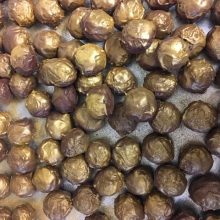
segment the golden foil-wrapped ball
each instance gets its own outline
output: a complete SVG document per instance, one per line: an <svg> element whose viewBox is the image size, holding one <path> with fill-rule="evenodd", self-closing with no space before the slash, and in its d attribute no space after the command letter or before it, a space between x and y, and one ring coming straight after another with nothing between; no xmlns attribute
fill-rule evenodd
<svg viewBox="0 0 220 220"><path fill-rule="evenodd" d="M189 43L190 55L190 57L194 57L196 56L205 48L206 44L206 36L204 32L201 28L201 27L195 24L187 24L181 26L176 29L173 35L175 37L179 37Z"/></svg>
<svg viewBox="0 0 220 220"><path fill-rule="evenodd" d="M33 3L32 0L9 0L8 3L8 12L9 18L13 21L14 21L20 26L30 26L35 22L34 9Z"/></svg>
<svg viewBox="0 0 220 220"><path fill-rule="evenodd" d="M12 120L12 119L11 115L7 112L5 112L1 111L0 114L0 137L2 137L6 135L8 130L8 126L9 127Z"/></svg>
<svg viewBox="0 0 220 220"><path fill-rule="evenodd" d="M37 212L36 211L30 204L26 203L27 204L23 204L18 206L13 210L12 215L12 219L15 220L36 220L37 216Z"/></svg>
<svg viewBox="0 0 220 220"><path fill-rule="evenodd" d="M154 39L149 48L148 48L143 52L138 55L137 60L138 64L145 70L151 70L158 69L160 66L157 56L157 48L158 48L161 41L162 40Z"/></svg>
<svg viewBox="0 0 220 220"><path fill-rule="evenodd" d="M90 12L90 9L85 7L80 7L74 10L69 18L67 25L67 29L74 38L80 39L84 37L83 35L83 31L81 25L82 20L84 16Z"/></svg>
<svg viewBox="0 0 220 220"><path fill-rule="evenodd" d="M73 184L77 184L85 182L90 176L90 170L88 165L87 164L83 155L80 155L70 158L65 159L61 165L61 171L62 177L68 181Z"/></svg>
<svg viewBox="0 0 220 220"><path fill-rule="evenodd" d="M66 218L68 216L72 209L72 201L71 194L68 192L60 190L56 191L54 191L49 193L45 198L43 202L43 210L46 216L50 219L62 220Z"/></svg>
<svg viewBox="0 0 220 220"><path fill-rule="evenodd" d="M56 166L60 164L63 161L64 157L62 153L61 152L60 148L60 144L58 141L54 140L51 138L50 138L41 142L41 143L38 147L37 151L38 157L41 163L44 163L49 165Z"/></svg>
<svg viewBox="0 0 220 220"><path fill-rule="evenodd" d="M110 147L105 140L99 139L97 140L95 140L90 143L88 148L85 154L85 157L87 162L91 168L100 169L109 165L111 158L111 152ZM102 155L102 157L99 156Z"/></svg>
<svg viewBox="0 0 220 220"><path fill-rule="evenodd" d="M84 130L88 132L92 132L97 131L102 128L105 124L105 120L103 119L96 119L92 117L91 116L89 113L87 108L85 104L82 105L76 108L76 110L74 112L73 117L75 125L80 127Z"/></svg>
<svg viewBox="0 0 220 220"><path fill-rule="evenodd" d="M10 150L8 154L7 161L10 167L14 173L19 173L24 174L30 172L31 172L36 168L37 160L35 152L31 147L27 146L23 145L25 146L13 146Z"/></svg>
<svg viewBox="0 0 220 220"><path fill-rule="evenodd" d="M35 192L35 187L32 182L32 174L30 173L28 174L16 174L11 177L10 182L10 191L16 195L16 196L24 198L33 196L33 195Z"/></svg>
<svg viewBox="0 0 220 220"><path fill-rule="evenodd" d="M177 0L177 4L176 8L178 15L182 18L187 20L191 22L194 22L203 17L209 12L212 6L213 2L212 0L194 0L190 1L182 0Z"/></svg>
<svg viewBox="0 0 220 220"><path fill-rule="evenodd" d="M134 74L128 68L124 67L113 67L107 74L105 81L108 86L116 93L121 94L125 94L132 89L136 87L136 80Z"/></svg>
<svg viewBox="0 0 220 220"><path fill-rule="evenodd" d="M71 119L69 114L63 114L55 112L52 112L48 117L46 123L46 129L49 134L53 139L57 140L61 140L62 137L70 130L71 130L72 126Z"/></svg>
<svg viewBox="0 0 220 220"><path fill-rule="evenodd" d="M159 62L162 68L172 73L177 72L178 72L180 68L184 66L188 62L190 53L189 45L186 41L181 38L177 37L172 37L162 41L159 46L157 52Z"/></svg>
<svg viewBox="0 0 220 220"><path fill-rule="evenodd" d="M12 121L8 128L8 132L7 130L8 135L8 139L11 144L20 145L28 144L32 141L35 130L34 125L32 120L27 118L23 118L15 121Z"/></svg>
<svg viewBox="0 0 220 220"><path fill-rule="evenodd" d="M0 139L0 162L4 160L6 157L8 153L9 149L6 143L3 139Z"/></svg>
<svg viewBox="0 0 220 220"><path fill-rule="evenodd" d="M74 208L80 212L85 215L90 215L97 211L101 204L101 199L100 197L93 187L89 185L82 185L81 187L80 185L74 193L73 198L73 204Z"/></svg>
<svg viewBox="0 0 220 220"><path fill-rule="evenodd" d="M46 58L52 58L56 57L59 45L61 41L61 36L56 32L52 30L44 30L36 33L33 40L33 44L37 52L41 55Z"/></svg>
<svg viewBox="0 0 220 220"><path fill-rule="evenodd" d="M0 54L0 77L3 78L11 78L12 74L12 67L10 63L10 55L5 53L6 54Z"/></svg>
<svg viewBox="0 0 220 220"><path fill-rule="evenodd" d="M161 0L163 1L159 0L145 0L150 8L154 10L167 10L171 7L176 4L176 0Z"/></svg>
<svg viewBox="0 0 220 220"><path fill-rule="evenodd" d="M59 87L65 87L70 85L74 83L77 77L77 72L75 68L72 63L68 59L64 58L54 58L52 59L47 59L42 61L39 71L39 77L42 81L44 83L47 85L51 85Z"/></svg>
<svg viewBox="0 0 220 220"><path fill-rule="evenodd" d="M76 65L80 71L82 75L87 76L91 76L95 75L105 69L107 61L105 52L100 46L93 44L89 43L80 47L76 50L75 57L75 61Z"/></svg>
<svg viewBox="0 0 220 220"><path fill-rule="evenodd" d="M46 92L38 90L33 90L29 95L26 100L26 107L30 114L35 117L46 117L49 115L51 108L51 102L49 94Z"/></svg>
<svg viewBox="0 0 220 220"><path fill-rule="evenodd" d="M122 0L124 1L120 1L118 5L117 5L113 14L113 16L116 26L122 27L130 21L133 20L143 19L145 14L145 9L143 5L141 0Z"/></svg>
<svg viewBox="0 0 220 220"><path fill-rule="evenodd" d="M108 61L111 65L118 66L122 66L128 62L130 58L130 56L128 52L122 47L121 42L121 32L115 32L106 40L104 48L105 51L108 59Z"/></svg>
<svg viewBox="0 0 220 220"><path fill-rule="evenodd" d="M39 167L34 173L33 176L32 181L37 190L42 192L46 193L59 189L61 183L61 179L59 173L57 169L51 166L47 166L43 167Z"/></svg>
<svg viewBox="0 0 220 220"><path fill-rule="evenodd" d="M40 22L40 23L49 25L54 26L58 25L64 17L64 12L60 6L57 0L37 0L35 4L34 5L34 10L36 19Z"/></svg>
<svg viewBox="0 0 220 220"><path fill-rule="evenodd" d="M0 199L3 199L9 196L10 194L10 186L9 188L10 183L10 179L7 175L1 174L0 175Z"/></svg>
<svg viewBox="0 0 220 220"><path fill-rule="evenodd" d="M114 30L114 22L113 18L104 11L101 9L97 9L95 10L91 10L84 16L83 17L81 22L81 26L84 36L89 39L95 41L103 41L107 39L111 34Z"/></svg>
<svg viewBox="0 0 220 220"><path fill-rule="evenodd" d="M129 53L133 54L137 54L142 52L150 46L154 39L156 35L156 31L157 29L155 24L151 21L143 19L139 19L141 20L133 20L127 23L124 27L122 31L122 35L121 42L124 47Z"/></svg>
<svg viewBox="0 0 220 220"><path fill-rule="evenodd" d="M86 106L90 115L94 118L97 119L102 119L106 116L108 116L112 114L114 109L114 97L111 91L107 85L105 84L103 84L103 85L95 87L89 90L89 91L86 98Z"/></svg>
<svg viewBox="0 0 220 220"><path fill-rule="evenodd" d="M4 206L0 206L0 219L5 220L11 220L12 216L11 218L12 213L9 207Z"/></svg>
<svg viewBox="0 0 220 220"><path fill-rule="evenodd" d="M101 9L107 12L111 13L115 8L120 1L121 0L93 0L91 1L92 5L92 8L99 9Z"/></svg>
<svg viewBox="0 0 220 220"><path fill-rule="evenodd" d="M86 2L84 1L86 0L58 0L62 8L68 11L71 11L81 6L84 6Z"/></svg>
<svg viewBox="0 0 220 220"><path fill-rule="evenodd" d="M156 34L156 38L160 39L164 39L166 37L171 34L174 28L174 21L171 13L161 10L155 10L147 13L146 18L146 19L154 22L157 28Z"/></svg>
<svg viewBox="0 0 220 220"><path fill-rule="evenodd" d="M78 77L76 84L77 91L84 94L88 93L88 92L90 89L103 84L103 77L102 73L98 73L97 75L93 76L91 76L87 77L82 75Z"/></svg>
<svg viewBox="0 0 220 220"><path fill-rule="evenodd" d="M116 167L121 170L126 172L132 169L139 164L139 163L141 159L141 152L139 143L134 139L130 137L125 137L117 141L113 149L112 153L113 161Z"/></svg>
<svg viewBox="0 0 220 220"><path fill-rule="evenodd" d="M14 73L16 74L13 74L9 82L10 89L14 96L21 99L26 98L32 91L34 89L37 87L37 81L35 77L36 76L33 76L25 77L18 73Z"/></svg>
<svg viewBox="0 0 220 220"><path fill-rule="evenodd" d="M124 186L124 175L114 167L112 166L110 166L98 172L95 177L93 185L96 190L99 194L101 196L111 196L122 191Z"/></svg>

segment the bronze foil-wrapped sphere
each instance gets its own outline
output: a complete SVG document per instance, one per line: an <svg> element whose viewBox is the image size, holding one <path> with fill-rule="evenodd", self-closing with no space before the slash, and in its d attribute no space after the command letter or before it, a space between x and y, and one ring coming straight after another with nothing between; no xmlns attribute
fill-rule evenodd
<svg viewBox="0 0 220 220"><path fill-rule="evenodd" d="M210 10L212 6L213 2L212 0L203 0L202 2L199 0L186 1L184 0L177 0L177 4L176 8L178 15L182 18L187 20L191 22L193 22L201 18L207 14Z"/></svg>
<svg viewBox="0 0 220 220"><path fill-rule="evenodd" d="M34 9L33 2L30 0L9 0L8 3L8 12L9 18L13 21L14 21L20 26L30 26L34 24L35 20Z"/></svg>
<svg viewBox="0 0 220 220"><path fill-rule="evenodd" d="M134 117L126 115L126 109L123 103L117 103L114 108L113 114L108 117L108 122L111 127L121 136L124 136L131 133L132 132L136 129L138 122Z"/></svg>
<svg viewBox="0 0 220 220"><path fill-rule="evenodd" d="M119 5L120 0L93 0L91 1L92 5L92 8L99 9L101 9L105 11L110 13L114 10L117 5L118 3Z"/></svg>
<svg viewBox="0 0 220 220"><path fill-rule="evenodd" d="M63 114L55 112L52 112L48 117L46 123L46 129L49 134L53 139L57 140L61 140L64 135L72 128L72 124L71 119L69 114Z"/></svg>
<svg viewBox="0 0 220 220"><path fill-rule="evenodd" d="M107 85L105 84L103 84L103 85L95 87L89 90L89 91L86 98L86 106L88 110L88 112L93 118L98 119L102 119L106 116L108 116L112 114L114 109L114 97L111 91Z"/></svg>
<svg viewBox="0 0 220 220"><path fill-rule="evenodd" d="M213 165L213 159L211 155L207 149L202 145L200 144L201 145L190 144L190 145L181 151L179 157L179 168L183 170L186 174L193 175L197 175L201 174L202 175L208 172L209 172Z"/></svg>
<svg viewBox="0 0 220 220"><path fill-rule="evenodd" d="M34 5L34 10L36 19L40 22L40 23L49 25L54 26L58 25L64 17L64 12L60 6L59 5L57 0L38 0ZM49 6L51 7L48 7Z"/></svg>
<svg viewBox="0 0 220 220"><path fill-rule="evenodd" d="M49 115L51 108L51 102L50 97L48 93L40 90L33 90L28 96L26 100L26 107L30 114L35 117L46 117Z"/></svg>
<svg viewBox="0 0 220 220"><path fill-rule="evenodd" d="M54 166L59 165L63 161L64 157L60 149L60 144L58 141L54 140L51 138L47 139L46 139L43 141L41 143L38 147L37 152L40 163L42 163Z"/></svg>
<svg viewBox="0 0 220 220"><path fill-rule="evenodd" d="M81 187L80 185L74 193L73 198L73 205L76 210L85 215L90 215L97 211L101 204L101 199L100 197L93 187L89 185L82 185Z"/></svg>
<svg viewBox="0 0 220 220"><path fill-rule="evenodd" d="M153 71L155 72L150 72L150 73L146 75L143 86L153 92L156 98L161 99L163 100L168 98L174 94L174 93L177 88L177 79L175 75L171 73L167 73L162 71Z"/></svg>
<svg viewBox="0 0 220 220"><path fill-rule="evenodd" d="M95 41L103 41L107 39L111 34L114 30L114 22L113 18L104 11L101 9L97 9L95 10L91 10L83 16L81 23L81 25L82 31L84 36L89 39Z"/></svg>
<svg viewBox="0 0 220 220"><path fill-rule="evenodd" d="M0 103L4 105L8 105L13 98L13 95L10 89L9 84L9 79L3 78L1 79L0 80Z"/></svg>
<svg viewBox="0 0 220 220"><path fill-rule="evenodd" d="M10 185L9 187L10 183L10 179L9 176L8 176L4 174L0 174L0 198L1 200L9 196L10 194Z"/></svg>
<svg viewBox="0 0 220 220"><path fill-rule="evenodd" d="M174 159L174 146L173 142L171 138L167 136L155 133L153 133L146 136L143 141L142 150L143 156L147 158L150 161L157 164L162 164L170 162Z"/></svg>
<svg viewBox="0 0 220 220"><path fill-rule="evenodd" d="M0 137L4 137L7 133L8 132L8 128L12 120L12 117L8 112L0 111Z"/></svg>
<svg viewBox="0 0 220 220"><path fill-rule="evenodd" d="M48 193L55 190L59 189L59 188L61 184L61 179L59 173L57 169L51 166L47 166L43 167L40 167L36 169L33 175L32 181L37 190L46 193Z"/></svg>
<svg viewBox="0 0 220 220"><path fill-rule="evenodd" d="M173 35L175 37L179 37L189 43L190 57L194 57L196 56L205 48L206 44L206 36L202 28L199 26L195 24L186 24L181 26L176 29Z"/></svg>
<svg viewBox="0 0 220 220"><path fill-rule="evenodd" d="M68 181L73 184L77 184L85 182L90 176L90 170L88 165L87 164L83 155L79 155L74 157L65 159L62 164L61 167L61 171L62 177Z"/></svg>
<svg viewBox="0 0 220 220"><path fill-rule="evenodd" d="M134 219L143 220L145 215L144 214L144 210L143 206L141 202L138 198L133 195L129 193L125 193L120 195L116 198L116 199L114 203L114 211L116 216L119 220Z"/></svg>
<svg viewBox="0 0 220 220"><path fill-rule="evenodd" d="M194 131L202 133L206 133L207 132L214 127L217 123L217 110L210 104L199 100L193 102L188 105L184 112L182 120L185 126Z"/></svg>
<svg viewBox="0 0 220 220"><path fill-rule="evenodd" d="M138 165L141 159L141 152L139 143L134 139L130 137L125 137L117 141L113 149L112 153L113 161L116 167L119 169L123 171L128 171L132 169Z"/></svg>
<svg viewBox="0 0 220 220"><path fill-rule="evenodd" d="M24 198L33 196L33 195L35 192L35 187L32 182L32 174L30 173L28 174L16 174L11 177L10 182L10 191L16 195L16 196Z"/></svg>
<svg viewBox="0 0 220 220"><path fill-rule="evenodd" d="M122 0L124 1L120 1L118 5L117 5L113 14L113 16L116 26L122 27L130 21L133 20L143 19L145 14L145 9L143 5L141 0Z"/></svg>
<svg viewBox="0 0 220 220"><path fill-rule="evenodd" d="M153 182L153 177L151 173L147 168L143 167L139 167L137 168L136 168L129 173L128 174L125 178L125 180L126 186L129 192L135 195L142 196L143 196L150 193L153 188L154 183Z"/></svg>
<svg viewBox="0 0 220 220"><path fill-rule="evenodd" d="M75 10L74 10L69 18L67 25L67 29L74 38L80 39L84 37L83 32L83 28L82 30L81 24L83 17L90 12L90 9L85 7L80 7Z"/></svg>
<svg viewBox="0 0 220 220"><path fill-rule="evenodd" d="M120 172L114 167L112 166L110 166L98 172L95 177L93 185L96 190L99 194L101 196L111 196L117 193L121 192L124 186L124 175Z"/></svg>
<svg viewBox="0 0 220 220"><path fill-rule="evenodd" d="M158 108L157 112L155 116L150 123L150 124L154 131L159 132L157 133L163 134L170 133L176 130L180 126L182 117L181 113L179 110L173 103L169 102L159 102L158 104Z"/></svg>
<svg viewBox="0 0 220 220"><path fill-rule="evenodd" d="M98 211L93 214L89 216L85 217L85 220L110 220L107 215L99 211Z"/></svg>
<svg viewBox="0 0 220 220"><path fill-rule="evenodd" d="M204 59L195 59L190 61L184 69L183 72L179 73L178 78L179 83L183 89L193 93L203 93L207 90L214 80L215 78L215 70L211 63Z"/></svg>
<svg viewBox="0 0 220 220"><path fill-rule="evenodd" d="M212 129L206 136L206 146L209 151L213 154L219 157L220 157L220 128L219 127Z"/></svg>
<svg viewBox="0 0 220 220"><path fill-rule="evenodd" d="M155 220L163 219L164 220L169 220L175 212L174 203L173 199L168 197L161 193L156 191L157 192L153 192L148 195L145 202L144 209L146 215L148 219Z"/></svg>
<svg viewBox="0 0 220 220"><path fill-rule="evenodd" d="M52 103L56 110L62 113L65 113L72 112L75 110L78 100L78 96L75 89L73 85L70 85L70 86L62 88L56 87L55 86L54 91L52 95Z"/></svg>
<svg viewBox="0 0 220 220"><path fill-rule="evenodd" d="M49 193L45 198L43 202L43 210L45 214L49 219L54 220L62 220L66 218L68 216L72 209L72 202L71 195L69 192L58 190L59 191L54 191Z"/></svg>
<svg viewBox="0 0 220 220"><path fill-rule="evenodd" d="M211 58L217 61L219 61L220 59L220 47L219 43L220 37L220 26L214 26L210 31L207 36L206 41L207 42L206 45L206 51Z"/></svg>
<svg viewBox="0 0 220 220"><path fill-rule="evenodd" d="M97 45L89 43L80 47L76 50L75 57L75 61L76 65L80 71L82 75L87 76L91 76L95 75L105 69L107 60L106 61L106 56L105 52L102 48Z"/></svg>
<svg viewBox="0 0 220 220"><path fill-rule="evenodd" d="M206 211L211 210L215 211L219 210L220 206L219 194L220 190L220 181L219 177L215 175L208 174L200 177L192 181L189 187L189 191L190 197L197 205L201 207L202 211Z"/></svg>
<svg viewBox="0 0 220 220"><path fill-rule="evenodd" d="M26 203L27 204L23 204L16 207L12 212L12 219L15 220L36 220L37 218L37 213L36 211L30 204Z"/></svg>
<svg viewBox="0 0 220 220"><path fill-rule="evenodd" d="M155 172L155 185L159 191L170 197L173 197L178 196L184 193L185 190L187 185L187 180L183 172L174 166L172 165L160 165Z"/></svg>
<svg viewBox="0 0 220 220"><path fill-rule="evenodd" d="M68 11L71 11L81 6L84 6L85 4L85 0L58 0L62 8Z"/></svg>
<svg viewBox="0 0 220 220"><path fill-rule="evenodd" d="M128 68L124 67L112 67L114 68L110 69L106 76L105 82L109 87L111 89L116 93L121 94L125 94L132 89L134 89L136 86L136 80L134 75Z"/></svg>
<svg viewBox="0 0 220 220"><path fill-rule="evenodd" d="M11 144L19 145L23 145L28 144L32 141L35 130L34 125L32 120L27 118L25 118L14 121L13 120L8 128L8 139Z"/></svg>
<svg viewBox="0 0 220 220"><path fill-rule="evenodd" d="M76 51L79 47L83 45L83 43L81 41L74 39L69 41L63 42L62 41L59 45L57 54L58 58L66 58L72 62L73 64L75 61L75 55Z"/></svg>
<svg viewBox="0 0 220 220"><path fill-rule="evenodd" d="M18 98L23 99L27 97L37 86L37 81L35 77L33 76L25 77L19 74L20 73L16 73L14 74L13 74L9 82L10 89L14 96Z"/></svg>
<svg viewBox="0 0 220 220"><path fill-rule="evenodd" d="M121 36L122 36L121 32L115 32L106 40L105 44L104 49L106 53L107 59L108 57L108 61L111 65L118 66L122 66L128 62L130 58L130 54L122 47L121 42Z"/></svg>
<svg viewBox="0 0 220 220"><path fill-rule="evenodd" d="M24 76L29 76L35 73L38 69L38 63L37 59L36 54L32 46L22 44L24 45L19 45L13 48L12 52L11 50L10 62L14 70Z"/></svg>
<svg viewBox="0 0 220 220"><path fill-rule="evenodd" d="M6 157L8 153L9 149L6 143L3 139L0 139L0 162L4 160Z"/></svg>
<svg viewBox="0 0 220 220"><path fill-rule="evenodd" d="M11 220L11 215L12 213L9 207L4 206L0 206L0 219L5 220Z"/></svg>
<svg viewBox="0 0 220 220"><path fill-rule="evenodd" d="M75 125L78 126L84 130L88 132L92 132L100 130L105 124L105 120L103 119L96 119L92 117L89 113L87 108L85 104L82 105L76 108L76 110L74 112L73 117Z"/></svg>
<svg viewBox="0 0 220 220"><path fill-rule="evenodd" d="M157 50L161 41L162 40L156 39L154 39L150 46L143 52L138 55L136 60L139 65L145 70L151 70L158 69L160 66L159 61L157 55Z"/></svg>
<svg viewBox="0 0 220 220"><path fill-rule="evenodd" d="M190 53L189 45L186 41L181 38L177 37L171 37L162 41L159 46L157 52L159 62L161 66L164 70L166 70L171 73L178 72L181 67L182 67L188 62Z"/></svg>
<svg viewBox="0 0 220 220"><path fill-rule="evenodd" d="M213 21L216 25L220 25L220 2L219 0L215 0L213 4L213 6L211 10L211 17Z"/></svg>
<svg viewBox="0 0 220 220"><path fill-rule="evenodd" d="M162 0L164 1L158 0L145 0L150 8L154 10L167 10L171 7L176 4L176 0Z"/></svg>
<svg viewBox="0 0 220 220"><path fill-rule="evenodd" d="M61 151L64 155L66 157L74 157L78 155L82 154L86 152L89 145L89 137L84 131L79 128L73 128L72 130L68 131L62 139L61 144Z"/></svg>
<svg viewBox="0 0 220 220"><path fill-rule="evenodd" d="M31 38L30 34L26 28L20 27L16 25L9 25L4 31L2 37L2 41L4 49L7 53L11 53L12 49L17 46L20 45L24 44L25 45L31 44Z"/></svg>
<svg viewBox="0 0 220 220"><path fill-rule="evenodd" d="M139 20L133 20L127 23L124 27L122 31L122 35L121 42L124 47L129 53L134 54L140 53L142 52L150 46L154 39L156 35L156 30L157 30L156 26L153 22L148 20L141 19Z"/></svg>
<svg viewBox="0 0 220 220"><path fill-rule="evenodd" d="M33 40L33 44L37 52L41 55L46 58L53 58L57 56L57 53L59 45L61 41L61 39L60 35L56 32L52 30L45 30L41 31L38 31Z"/></svg>
<svg viewBox="0 0 220 220"><path fill-rule="evenodd" d="M98 139L91 142L90 143L88 148L86 152L85 153L85 158L87 162L90 167L96 169L100 169L108 166L110 162L111 158L111 150L109 145L106 141L101 139ZM99 156L102 155L101 157Z"/></svg>
<svg viewBox="0 0 220 220"><path fill-rule="evenodd" d="M156 11L151 11L147 13L146 18L146 19L154 22L157 28L156 34L156 38L160 39L164 39L166 37L171 34L174 28L174 21L172 16L170 12L168 12L161 10L154 10Z"/></svg>
<svg viewBox="0 0 220 220"><path fill-rule="evenodd" d="M91 76L84 76L82 75L77 78L76 87L78 92L85 94L89 92L88 91L92 88L96 87L97 86L101 86L103 83L103 77L102 73L98 73L97 75Z"/></svg>
<svg viewBox="0 0 220 220"><path fill-rule="evenodd" d="M11 78L12 74L12 67L10 63L10 55L9 55L5 53L6 54L0 54L0 77L3 78Z"/></svg>
<svg viewBox="0 0 220 220"><path fill-rule="evenodd" d="M147 89L142 87L138 87L129 91L125 98L125 102L124 103L126 111L127 116L131 116L138 120L139 121L147 121L151 119L155 115L157 108L157 103L154 95L151 91Z"/></svg>
<svg viewBox="0 0 220 220"><path fill-rule="evenodd" d="M47 59L42 62L39 71L39 77L42 81L44 83L47 85L51 85L59 87L65 87L70 85L74 83L77 77L77 72L75 68L72 63L68 59L64 58L54 58L52 59Z"/></svg>
<svg viewBox="0 0 220 220"><path fill-rule="evenodd" d="M13 146L10 150L8 154L7 161L10 167L14 173L19 173L24 174L30 172L31 172L36 169L37 160L35 152L31 147L25 146Z"/></svg>

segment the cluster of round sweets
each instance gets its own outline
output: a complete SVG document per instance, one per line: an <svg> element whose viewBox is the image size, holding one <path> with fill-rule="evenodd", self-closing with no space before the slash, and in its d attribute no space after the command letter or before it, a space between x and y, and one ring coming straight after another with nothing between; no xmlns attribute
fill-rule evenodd
<svg viewBox="0 0 220 220"><path fill-rule="evenodd" d="M32 118L17 119L5 111L0 111L0 161L6 159L12 171L10 175L0 174L0 201L7 197L12 193L21 198L31 197L37 191L48 193L43 202L44 213L50 220L64 220L74 208L85 215L85 220L110 220L108 216L100 211L102 198L120 193L114 201L114 214L120 220L143 220L146 214L148 220L198 220L197 210L177 209L173 198L181 195L187 190L187 175L197 176L189 185L189 193L191 200L203 210L203 220L218 220L220 215L212 211L220 209L220 177L209 172L213 165L212 153L220 158L220 128L217 127L219 110L210 104L200 100L191 102L182 113L173 103L166 100L173 95L179 85L185 90L192 93L204 93L214 83L220 87L220 72L216 72L212 62L220 62L220 5L220 0L144 0L92 0L88 2L84 0L0 0L0 24L2 28L0 36L0 107L5 107L14 100L25 100L26 108L31 115L36 118L46 118L45 128L50 138L46 139L35 149L34 137L37 132ZM189 143L181 149L177 165L173 162L175 153L175 146L169 134L179 128L181 123L193 131L206 134L205 145L201 143ZM0 220L37 220L37 212L30 204L23 204L12 210L6 207L0 206ZM87 132L99 131L107 122L119 135L124 136L111 147L105 139L91 140ZM142 143L132 137L126 136L136 129L139 122L149 123L154 132L147 135ZM139 88L135 74L126 66L135 60L147 73L143 83ZM199 25L194 22L209 15L211 20L214 24L207 36ZM73 38L67 42L53 27L62 23ZM176 6L176 11L181 21L187 23L175 29L174 15L168 10ZM26 28L40 23L50 26L48 30L30 30ZM73 194L63 189L65 180L77 187ZM155 171L141 162L142 158L158 165ZM197 57L204 50L210 59ZM104 42L103 47L95 42ZM46 88L53 85L53 91ZM64 20L66 14L69 18Z"/></svg>

